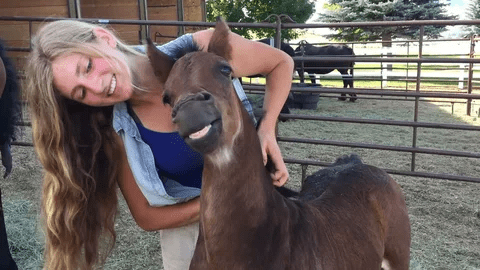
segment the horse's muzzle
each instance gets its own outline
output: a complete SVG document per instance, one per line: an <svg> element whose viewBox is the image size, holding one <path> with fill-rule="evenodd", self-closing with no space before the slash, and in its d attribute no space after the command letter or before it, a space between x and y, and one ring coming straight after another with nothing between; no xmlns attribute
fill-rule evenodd
<svg viewBox="0 0 480 270"><path fill-rule="evenodd" d="M205 152L217 141L222 129L221 115L215 104L214 99L211 95L205 92L187 96L176 103L172 112L172 117L173 121L178 127L178 131L179 133L191 147L200 152Z"/></svg>

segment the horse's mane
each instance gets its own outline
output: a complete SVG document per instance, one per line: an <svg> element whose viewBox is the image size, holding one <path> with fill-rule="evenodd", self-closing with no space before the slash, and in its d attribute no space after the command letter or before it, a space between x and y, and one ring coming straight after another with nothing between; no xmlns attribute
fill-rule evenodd
<svg viewBox="0 0 480 270"><path fill-rule="evenodd" d="M22 117L21 110L21 105L19 102L19 84L17 78L17 74L14 63L7 57L4 42L0 38L0 57L4 64L6 72L6 80L5 89L0 99L0 145L3 145L6 141L15 140L15 123L20 121Z"/></svg>
<svg viewBox="0 0 480 270"><path fill-rule="evenodd" d="M192 46L185 47L180 49L176 51L172 58L172 60L176 61L187 54L191 52L195 52L201 50L201 49L197 43L195 41Z"/></svg>

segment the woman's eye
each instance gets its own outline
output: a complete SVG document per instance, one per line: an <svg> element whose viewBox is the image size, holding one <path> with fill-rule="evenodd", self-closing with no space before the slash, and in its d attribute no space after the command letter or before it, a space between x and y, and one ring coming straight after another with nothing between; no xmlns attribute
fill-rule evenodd
<svg viewBox="0 0 480 270"><path fill-rule="evenodd" d="M91 58L88 58L88 61L86 69L86 73L87 73L91 70L92 66L92 62Z"/></svg>

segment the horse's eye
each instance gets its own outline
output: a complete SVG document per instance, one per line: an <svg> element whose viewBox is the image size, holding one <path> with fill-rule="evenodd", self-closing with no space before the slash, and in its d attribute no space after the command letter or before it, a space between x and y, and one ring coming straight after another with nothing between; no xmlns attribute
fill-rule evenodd
<svg viewBox="0 0 480 270"><path fill-rule="evenodd" d="M232 70L230 66L225 65L221 67L220 70L221 73L226 76L230 76L232 72Z"/></svg>

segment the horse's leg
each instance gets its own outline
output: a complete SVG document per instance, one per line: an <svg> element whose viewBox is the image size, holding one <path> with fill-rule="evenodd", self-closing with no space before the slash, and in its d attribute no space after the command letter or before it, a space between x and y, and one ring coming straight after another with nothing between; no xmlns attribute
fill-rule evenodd
<svg viewBox="0 0 480 270"><path fill-rule="evenodd" d="M347 82L346 76L348 76L347 71L344 69L339 69L337 70L341 73L343 82L343 87L346 88L347 88L348 83ZM341 93L341 95L338 99L338 100L345 101L346 99L346 93Z"/></svg>
<svg viewBox="0 0 480 270"><path fill-rule="evenodd" d="M316 78L314 73L308 73L312 84L315 85L316 82Z"/></svg>
<svg viewBox="0 0 480 270"><path fill-rule="evenodd" d="M348 88L350 85L350 88L353 88L353 74L348 74L348 69L338 69L342 76L344 88ZM349 101L354 102L355 102L357 98L355 93L349 94L350 96L350 97ZM342 92L340 100L346 100L346 94ZM353 73L353 68L352 71Z"/></svg>
<svg viewBox="0 0 480 270"><path fill-rule="evenodd" d="M301 72L304 70L300 69L299 68L298 73L300 79L300 83L303 84L304 84L304 72Z"/></svg>
<svg viewBox="0 0 480 270"><path fill-rule="evenodd" d="M354 71L353 66L354 62L350 63L350 67L349 68L350 72L348 82L348 86L349 84L350 88L353 88L354 79L353 78L353 73ZM357 96L356 93L351 93L350 96L351 96L350 99L351 102L355 102L357 100ZM348 72L348 69L347 70Z"/></svg>

